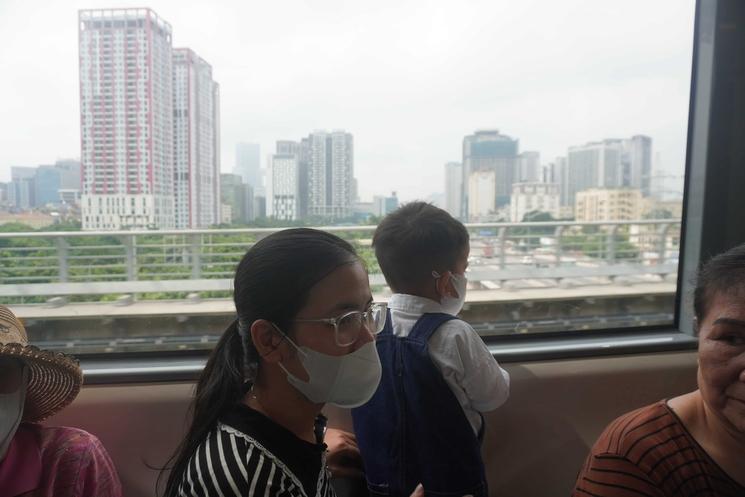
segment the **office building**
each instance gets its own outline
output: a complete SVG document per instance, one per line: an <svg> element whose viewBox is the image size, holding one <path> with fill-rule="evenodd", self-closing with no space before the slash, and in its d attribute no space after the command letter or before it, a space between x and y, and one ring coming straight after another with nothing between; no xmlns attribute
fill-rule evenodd
<svg viewBox="0 0 745 497"><path fill-rule="evenodd" d="M516 170L519 144L517 140L505 135L500 134L498 130L485 130L463 137L463 192L461 200L462 208L461 215L463 219L472 220L483 216L485 212L495 212L501 207L508 205ZM494 178L494 187L488 187L482 183L489 177ZM483 202L492 201L491 191L495 192L493 196L494 205L487 205ZM478 196L478 200L471 199L473 195ZM479 189L479 191L472 190L472 186ZM489 171L493 174L480 174ZM474 212L471 207L478 208Z"/></svg>

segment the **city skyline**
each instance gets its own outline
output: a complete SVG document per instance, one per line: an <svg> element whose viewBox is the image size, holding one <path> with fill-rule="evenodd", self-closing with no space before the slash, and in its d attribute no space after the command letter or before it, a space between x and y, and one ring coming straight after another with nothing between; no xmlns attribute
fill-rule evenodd
<svg viewBox="0 0 745 497"><path fill-rule="evenodd" d="M643 134L653 137L666 173L682 173L686 134L693 7L670 4L607 6L598 13L593 3L573 0L559 6L541 1L512 5L503 17L485 2L477 8L445 9L444 4L425 10L413 3L334 9L327 3L315 5L267 6L257 13L246 6L227 7L218 3L206 16L197 3L159 0L147 4L177 28L173 46L189 46L211 63L222 88L222 173L234 170L233 150L238 142L258 143L265 152L282 136L301 136L306 130L344 128L356 134L355 171L363 199L395 187L403 201L442 191L442 164L460 159L460 138L477 128L497 128L520 138L522 149L539 151L544 161L564 154L567 146L610 137ZM30 34L7 20L31 15L32 6L11 1L0 6L0 42L23 50L5 50L0 60L16 76L0 82L0 91L17 97L2 102L3 114L18 117L0 129L10 145L0 150L0 180L8 180L10 166L28 166L74 155L79 138L76 124L76 34L59 19L74 19L79 7L111 7L110 2L72 2L64 7L51 3L46 14L55 22L35 18L36 28ZM294 29L279 31L279 11L286 12ZM324 58L303 61L304 52L324 47ZM597 14L605 19L611 10L618 23L586 22ZM224 20L231 18L246 20L246 30ZM515 49L490 51L487 46L511 45ZM55 81L54 87L39 91L40 82ZM46 147L32 145L44 136ZM299 64L286 64L289 57Z"/></svg>
<svg viewBox="0 0 745 497"><path fill-rule="evenodd" d="M507 139L514 146L502 167L512 172L501 174L509 181L499 181L493 170L495 165L490 162L488 155L480 159L482 163L477 169L492 172L489 182L494 182L494 188L506 191L497 207L509 204L513 184L558 184L562 207L574 205L573 192L594 188L626 188L639 189L645 197L653 196L661 200L673 200L682 198L664 186L666 177L659 176L651 166L652 138L641 135L635 135L629 138L608 138L567 147L567 154L544 162L538 160L541 154L537 151L519 151L519 137L504 136L499 130L480 130L462 138L464 144L475 136L495 135ZM237 169L232 173L221 173L222 177L237 176L243 184L251 188L251 195L264 198L272 195L272 166L276 158L289 159L296 155L294 169L301 168L301 151L308 155L313 135L332 135L338 132L351 138L351 134L341 130L330 133L322 130L317 130L301 140L277 140L274 152L267 157L267 166L257 170L258 175L247 181ZM444 182L439 189L422 198L416 199L435 203L456 217L469 217L461 215L461 200L469 197L462 192L465 175L461 161L451 161L444 164ZM289 186L302 197L307 197L311 181L306 172L304 177L296 172L295 186ZM612 181L598 180L607 168L608 154L605 149L613 152L614 163L610 167L617 176ZM385 195L387 190L383 188L367 197L352 197L348 202L366 203ZM595 152L589 158L575 164L566 157L586 151ZM240 143L236 150L237 163L246 152L241 146L248 146L258 153L258 145L249 143ZM13 170L28 170L32 176L38 168L48 167L42 164L35 166L13 166ZM303 218L308 214L306 206L297 210L295 217ZM350 176L352 194L357 187L352 167ZM590 174L577 174L583 172L582 166L590 171L600 168L597 172ZM75 161L74 159L57 159L57 163ZM273 211L269 200L268 211ZM525 170L533 171L525 176ZM496 196L496 190L489 195ZM0 184L10 186L10 182ZM640 149L647 153L639 154ZM572 185L578 182L582 185Z"/></svg>

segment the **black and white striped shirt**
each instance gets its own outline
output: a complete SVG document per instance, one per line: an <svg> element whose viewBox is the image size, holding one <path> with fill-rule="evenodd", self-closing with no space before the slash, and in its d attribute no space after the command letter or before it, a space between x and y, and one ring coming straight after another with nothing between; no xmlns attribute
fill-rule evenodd
<svg viewBox="0 0 745 497"><path fill-rule="evenodd" d="M178 496L185 497L336 497L329 483L329 474L325 464L325 445L306 442L253 409L241 404L233 407L221 418L216 427L199 447L189 461L187 469L182 476Z"/></svg>

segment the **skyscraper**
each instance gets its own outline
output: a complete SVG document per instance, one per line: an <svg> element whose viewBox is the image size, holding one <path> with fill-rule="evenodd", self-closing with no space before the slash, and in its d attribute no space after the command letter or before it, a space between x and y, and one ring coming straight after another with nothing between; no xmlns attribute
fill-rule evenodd
<svg viewBox="0 0 745 497"><path fill-rule="evenodd" d="M568 153L568 169L567 192L569 204L574 204L577 192L592 188L618 188L622 187L638 189L646 196L650 195L652 139L642 135L636 135L629 139L607 139L578 146L570 147Z"/></svg>
<svg viewBox="0 0 745 497"><path fill-rule="evenodd" d="M483 130L463 138L463 192L461 200L462 207L461 214L463 219L472 220L470 206L478 206L479 214L473 216L483 216L485 212L496 212L497 208L509 203L513 183L515 182L515 173L519 145L518 140L505 135L500 134L498 130ZM488 187L482 182L493 176L495 183L494 188ZM494 192L494 204L493 208L485 204L491 198L490 191ZM471 174L490 171L494 174L479 174L478 178L471 179ZM478 194L478 201L471 202L471 194ZM478 188L478 193L472 190L472 188Z"/></svg>
<svg viewBox="0 0 745 497"><path fill-rule="evenodd" d="M8 201L10 206L15 209L22 210L32 209L36 204L35 198L36 192L36 168L30 167L23 167L13 166L11 169L11 180L8 190Z"/></svg>
<svg viewBox="0 0 745 497"><path fill-rule="evenodd" d="M299 181L300 177L299 170L299 155L296 153L277 153L272 156L271 163L272 187L272 210L273 216L277 219L288 221L293 221L300 218L299 211L300 198Z"/></svg>
<svg viewBox="0 0 745 497"><path fill-rule="evenodd" d="M236 160L234 174L239 174L242 178L244 183L251 185L255 189L264 187L261 175L260 158L260 145L252 143L238 143L236 146Z"/></svg>
<svg viewBox="0 0 745 497"><path fill-rule="evenodd" d="M623 185L623 167L622 162L624 151L623 141L619 139L608 139L601 141L588 143L584 145L570 147L568 151L568 201L574 205L577 192L593 188L616 188Z"/></svg>
<svg viewBox="0 0 745 497"><path fill-rule="evenodd" d="M463 187L463 181L462 164L459 162L449 162L445 164L445 208L454 218L461 218L461 198Z"/></svg>
<svg viewBox="0 0 745 497"><path fill-rule="evenodd" d="M41 207L50 204L58 204L60 201L60 190L62 186L62 173L59 169L52 165L42 165L37 168L35 176L35 206Z"/></svg>
<svg viewBox="0 0 745 497"><path fill-rule="evenodd" d="M220 167L218 158L219 140L218 128L219 88L212 78L212 67L189 48L177 48L173 52L174 190L174 212L176 228L204 228L219 222L219 184Z"/></svg>
<svg viewBox="0 0 745 497"><path fill-rule="evenodd" d="M80 63L82 194L82 220L84 229L155 228L172 228L174 224L173 203L173 85L171 26L149 9L105 9L79 11L79 55Z"/></svg>
<svg viewBox="0 0 745 497"><path fill-rule="evenodd" d="M540 152L534 151L526 151L519 154L515 178L515 182L537 182L541 180Z"/></svg>
<svg viewBox="0 0 745 497"><path fill-rule="evenodd" d="M309 216L316 216L328 219L342 219L352 216L353 198L353 166L354 162L353 139L352 134L341 131L334 131L330 133L323 131L315 131L302 142L307 151L308 197L307 211Z"/></svg>
<svg viewBox="0 0 745 497"><path fill-rule="evenodd" d="M570 200L570 194L568 184L568 166L566 157L557 157L553 163L549 164L548 173L548 177L544 179L544 182L551 183L555 183L559 185L559 189L560 199L559 203L561 207L570 207L573 209L574 205Z"/></svg>
<svg viewBox="0 0 745 497"><path fill-rule="evenodd" d="M651 177L652 179L652 138L642 135L635 135L625 142L628 167L628 181L623 186L641 190L643 196L650 196L652 192Z"/></svg>
<svg viewBox="0 0 745 497"><path fill-rule="evenodd" d="M306 138L300 141L282 140L276 142L276 153L270 158L270 163L272 190L271 208L273 216L282 219L292 220L297 219L303 219L307 216L308 196L309 187L308 182L308 159L310 152L310 140ZM274 169L274 162L276 158L278 168ZM292 216L288 217L288 212L292 212ZM275 208L281 210L275 212Z"/></svg>
<svg viewBox="0 0 745 497"><path fill-rule="evenodd" d="M62 159L55 162L54 167L60 171L61 179L60 188L64 190L80 190L81 182L81 164L79 160L73 159Z"/></svg>
<svg viewBox="0 0 745 497"><path fill-rule="evenodd" d="M230 222L234 224L247 224L255 219L254 204L254 192L251 186L244 183L240 175L232 174L221 174L220 179L220 187L221 203L228 206L231 216Z"/></svg>

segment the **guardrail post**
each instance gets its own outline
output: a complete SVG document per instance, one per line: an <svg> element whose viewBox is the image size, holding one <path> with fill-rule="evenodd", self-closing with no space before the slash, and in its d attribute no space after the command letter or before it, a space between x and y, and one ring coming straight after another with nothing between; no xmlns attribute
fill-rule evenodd
<svg viewBox="0 0 745 497"><path fill-rule="evenodd" d="M126 235L123 240L125 248L126 268L128 282L137 280L136 247L136 240L135 235Z"/></svg>
<svg viewBox="0 0 745 497"><path fill-rule="evenodd" d="M60 282L67 282L69 279L69 263L68 259L69 251L68 252L69 245L63 237L57 237L56 240L56 245L58 256L59 266L58 273L58 277Z"/></svg>
<svg viewBox="0 0 745 497"><path fill-rule="evenodd" d="M666 259L667 237L670 228L670 224L666 223L662 223L658 229L657 252L658 250L658 264L664 264Z"/></svg>
<svg viewBox="0 0 745 497"><path fill-rule="evenodd" d="M201 278L201 235L196 234L192 234L190 237L191 244L190 248L191 262L192 269L191 274L192 279L197 279Z"/></svg>
<svg viewBox="0 0 745 497"><path fill-rule="evenodd" d="M616 255L616 237L618 230L618 225L612 225L608 231L606 237L606 261L608 265L615 263Z"/></svg>
<svg viewBox="0 0 745 497"><path fill-rule="evenodd" d="M499 257L499 265L500 269L504 269L506 264L506 252L505 248L506 242L506 235L507 227L501 227L498 231L498 238L499 252L500 250Z"/></svg>
<svg viewBox="0 0 745 497"><path fill-rule="evenodd" d="M555 266L560 268L563 252L563 248L562 241L564 229L564 226L557 226L555 230L556 247L555 252Z"/></svg>

